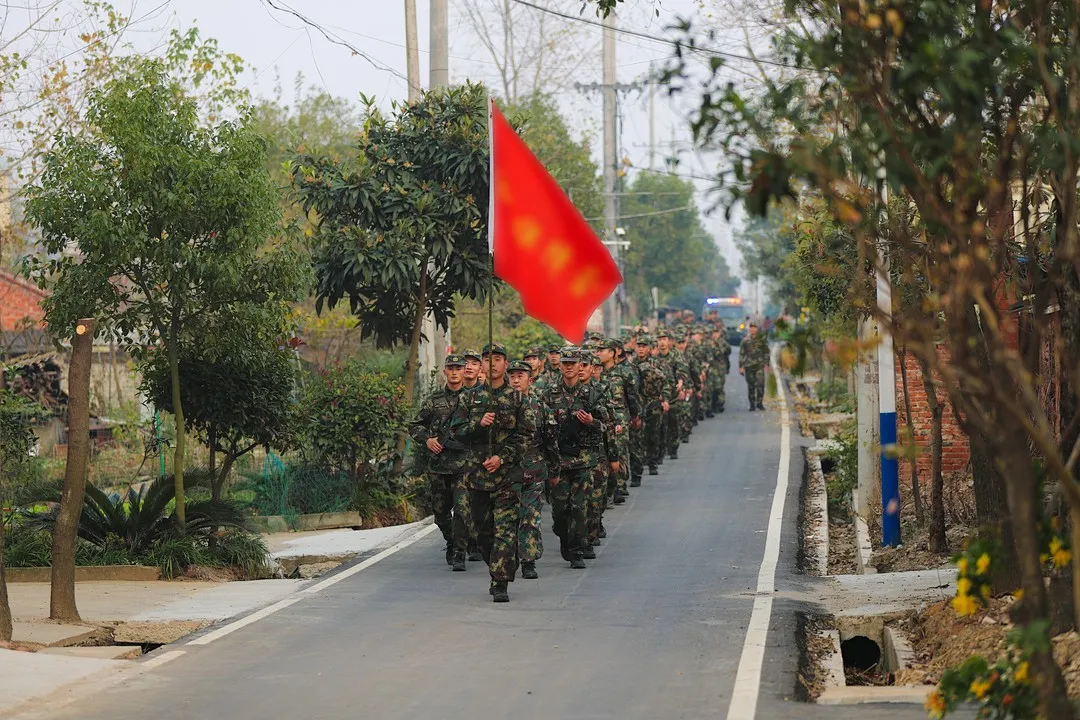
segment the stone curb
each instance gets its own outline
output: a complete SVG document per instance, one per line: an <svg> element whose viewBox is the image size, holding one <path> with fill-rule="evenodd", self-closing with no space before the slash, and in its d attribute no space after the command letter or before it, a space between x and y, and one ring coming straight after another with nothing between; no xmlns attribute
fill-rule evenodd
<svg viewBox="0 0 1080 720"><path fill-rule="evenodd" d="M152 582L160 579L160 569L156 567L127 565L115 565L111 566L76 566L75 571L75 582ZM43 583L51 582L51 567L37 567L29 568L5 567L5 574L8 582Z"/></svg>

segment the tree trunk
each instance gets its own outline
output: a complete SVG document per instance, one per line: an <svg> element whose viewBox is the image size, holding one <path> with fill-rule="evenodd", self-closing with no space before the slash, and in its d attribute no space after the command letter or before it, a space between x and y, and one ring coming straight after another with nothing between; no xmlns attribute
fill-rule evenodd
<svg viewBox="0 0 1080 720"><path fill-rule="evenodd" d="M175 316L172 323L167 351L169 360L171 381L171 388L176 430L176 443L174 451L173 466L175 494L175 516L179 530L183 533L186 520L184 489L184 458L186 447L186 434L185 419L183 414L179 368L179 323Z"/></svg>
<svg viewBox="0 0 1080 720"><path fill-rule="evenodd" d="M222 466L220 473L214 476L212 482L212 499L220 502L224 485L235 461L236 457L229 453L225 453Z"/></svg>
<svg viewBox="0 0 1080 720"><path fill-rule="evenodd" d="M13 624L7 590L6 577L4 561L4 522L3 509L6 503L5 485L3 479L2 454L0 454L0 642L8 642L12 640ZM4 392L5 382L4 371L0 368L0 393Z"/></svg>
<svg viewBox="0 0 1080 720"><path fill-rule="evenodd" d="M1040 621L1045 622L1048 630L1050 618L1047 593L1039 557L1041 549L1038 535L1039 501L1034 469L1026 442L1019 435L1014 438L1005 438L998 450L1001 473L1011 479L1006 486L1015 539L1015 549L1020 570L1024 595L1016 612L1016 621L1027 626ZM1031 657L1031 677L1039 696L1040 716L1057 720L1070 720L1075 717L1072 706L1067 696L1062 675L1051 653L1048 632L1044 631L1044 649L1036 650Z"/></svg>
<svg viewBox="0 0 1080 720"><path fill-rule="evenodd" d="M428 260L425 256L422 262L420 284L418 292L416 312L414 318L414 324L406 362L405 375L405 397L408 404L412 407L414 403L418 366L418 353L422 331L423 318L425 317L428 291L428 274L427 270ZM407 436L406 432L400 432L396 448L396 457L393 468L395 474L401 473L403 465Z"/></svg>
<svg viewBox="0 0 1080 720"><path fill-rule="evenodd" d="M905 347L900 350L900 365L907 432L913 451L915 446L915 431L912 413L912 408L909 391L909 380L906 365L907 352ZM912 495L917 522L920 526L925 523L925 511L922 500L915 452L911 452L910 465L912 489Z"/></svg>
<svg viewBox="0 0 1080 720"><path fill-rule="evenodd" d="M85 494L89 448L89 399L94 332L95 325L93 319L83 319L78 321L73 339L69 375L68 432L66 467L60 506L53 532L50 608L50 620L79 621L75 592L75 552L78 528Z"/></svg>
<svg viewBox="0 0 1080 720"><path fill-rule="evenodd" d="M208 470L212 477L213 476L216 464L216 453L215 449L216 433L216 427L211 426L208 431L207 446L208 444Z"/></svg>
<svg viewBox="0 0 1080 720"><path fill-rule="evenodd" d="M943 496L944 486L942 467L943 419L944 405L938 400L936 384L929 361L920 360L922 379L931 415L931 494L930 549L934 553L944 554L949 552L945 523L944 500Z"/></svg>

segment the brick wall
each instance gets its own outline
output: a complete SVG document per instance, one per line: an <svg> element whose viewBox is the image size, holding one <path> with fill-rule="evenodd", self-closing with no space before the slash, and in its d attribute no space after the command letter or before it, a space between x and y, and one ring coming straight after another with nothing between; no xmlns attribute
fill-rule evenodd
<svg viewBox="0 0 1080 720"><path fill-rule="evenodd" d="M39 303L46 297L44 293L30 283L5 271L0 270L0 331L11 331L23 329L28 322L39 325L44 317Z"/></svg>
<svg viewBox="0 0 1080 720"><path fill-rule="evenodd" d="M931 414L923 382L922 369L914 355L908 354L903 359L907 372L909 393L914 429L913 441L916 451L916 465L924 488L930 479ZM939 380L937 391L938 401L944 405L942 441L942 471L946 475L964 470L968 464L970 452L968 439L957 423L946 393ZM906 437L906 409L904 400L901 370L898 359L896 374L898 432L900 437ZM905 483L910 477L910 461L903 458L900 462L900 480ZM948 361L948 351L939 347L939 358L944 362Z"/></svg>

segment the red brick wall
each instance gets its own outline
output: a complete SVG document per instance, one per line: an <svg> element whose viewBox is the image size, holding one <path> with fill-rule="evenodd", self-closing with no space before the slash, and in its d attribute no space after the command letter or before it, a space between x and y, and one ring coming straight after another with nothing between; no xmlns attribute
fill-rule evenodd
<svg viewBox="0 0 1080 720"><path fill-rule="evenodd" d="M40 301L45 298L45 294L27 281L0 270L0 331L10 331L23 329L28 321L39 324L44 317L40 307Z"/></svg>
<svg viewBox="0 0 1080 720"><path fill-rule="evenodd" d="M907 371L909 398L912 410L916 464L921 482L930 482L930 468L931 416L923 381L922 371L919 363L913 355L907 354L904 359ZM942 467L944 475L965 470L969 459L969 440L957 423L946 393L939 380L937 388L938 401L944 405L942 444ZM906 413L901 372L898 358L896 373L898 433L901 438L906 437ZM900 459L900 478L903 483L910 478L910 460ZM948 351L939 347L939 357L944 362L948 361Z"/></svg>

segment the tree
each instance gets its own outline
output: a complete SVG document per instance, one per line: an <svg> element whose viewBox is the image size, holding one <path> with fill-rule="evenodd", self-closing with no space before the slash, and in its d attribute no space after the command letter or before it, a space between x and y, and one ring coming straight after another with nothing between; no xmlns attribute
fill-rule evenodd
<svg viewBox="0 0 1080 720"><path fill-rule="evenodd" d="M282 343L285 320L281 307L234 306L185 331L181 344L179 370L187 429L196 434L211 451L209 469L213 476L211 488L213 501L220 500L224 486L236 461L259 446L283 447L289 444L293 422L295 370L294 358L287 344ZM166 353L157 352L150 355L144 364L141 391L160 409L174 413L171 386L171 370ZM216 453L224 455L219 469L215 465Z"/></svg>
<svg viewBox="0 0 1080 720"><path fill-rule="evenodd" d="M704 230L693 198L694 188L692 182L667 174L643 172L637 175L621 200L620 217L630 245L623 257L624 274L629 293L645 307L652 305L648 299L652 287L658 287L665 299L676 296L682 300L681 305L699 312L706 296L733 293L739 284L732 277L711 236Z"/></svg>
<svg viewBox="0 0 1080 720"><path fill-rule="evenodd" d="M12 617L8 598L4 562L4 536L7 519L3 513L9 499L12 482L27 464L36 441L30 423L38 408L6 389L6 372L0 370L0 643L12 640Z"/></svg>
<svg viewBox="0 0 1080 720"><path fill-rule="evenodd" d="M344 298L359 321L362 339L372 338L380 348L408 343L405 393L410 404L414 396L422 320L430 310L439 328L446 329L453 314L455 294L480 301L486 297L491 281L491 263L486 244L488 183L488 151L486 93L480 85L471 85L429 92L412 104L395 104L389 119L375 108L373 100L364 98L367 119L354 151L357 159L341 163L324 154L298 153L290 164L294 186L304 210L317 218L311 239L316 278L316 309L335 306Z"/></svg>
<svg viewBox="0 0 1080 720"><path fill-rule="evenodd" d="M1045 478L1059 489L1069 511L1076 549L1080 547L1080 484L1076 475L1080 444L1059 439L1040 393L1041 361L1045 347L1071 362L1062 372L1063 390L1075 394L1080 385L1073 339L1080 309L1074 289L1080 269L1080 148L1080 75L1080 7L1060 0L1034 4L921 4L915 13L900 5L881 10L849 1L796 0L788 8L814 22L791 24L783 41L782 61L815 72L768 86L760 102L748 102L729 87L707 84L695 129L703 140L723 145L734 167L735 193L756 211L805 187L821 194L838 221L851 227L860 256L879 268L878 249L897 259L919 254L929 293L919 314L874 312L899 342L936 372L965 426L992 450L994 463L1004 480L1011 531L1024 595L1014 614L1026 633L1041 716L1059 718L1075 717L1048 642L1049 610L1042 563L1040 479ZM863 181L881 174L892 192L912 201L926 231L917 237L881 233L877 220L884 209ZM948 363L936 352L939 340L948 352ZM1073 426L1074 417L1062 417L1063 427Z"/></svg>
<svg viewBox="0 0 1080 720"><path fill-rule="evenodd" d="M553 19L548 13L507 0L456 0L455 5L463 16L464 22L494 66L497 77L495 84L508 104L515 105L531 96L554 93L565 88L572 79L579 77L582 69L595 55L597 45L595 37L576 24ZM549 5L548 0L539 0L540 5Z"/></svg>
<svg viewBox="0 0 1080 720"><path fill-rule="evenodd" d="M0 136L5 173L0 182L0 200L19 206L24 189L38 178L44 155L60 133L77 135L87 131L85 108L91 94L142 61L143 54L128 42L129 33L145 30L159 15L160 7L132 18L123 16L110 3L92 0L69 4L52 0L29 0L15 13L8 7L4 37L0 44ZM248 90L238 81L244 65L240 58L222 51L215 40L202 38L197 28L172 28L160 56L167 73L181 80L186 92L196 98L204 117L211 121L247 102ZM0 264L16 264L30 249L31 237L16 215L0 236Z"/></svg>
<svg viewBox="0 0 1080 720"><path fill-rule="evenodd" d="M28 259L27 271L52 294L44 303L47 323L64 337L76 317L98 317L105 335L129 350L141 363L151 350L165 353L170 367L172 403L178 429L185 428L180 363L185 330L203 319L246 302L257 305L290 302L303 286L305 264L285 245L270 253L263 250L268 238L279 234L278 192L266 171L266 146L245 118L206 127L200 124L196 103L152 61L134 67L91 96L87 112L88 135L63 134L45 157L42 179L29 191L28 218L41 230L43 246L49 257ZM178 523L184 524L183 462L186 437L178 431L173 463Z"/></svg>

